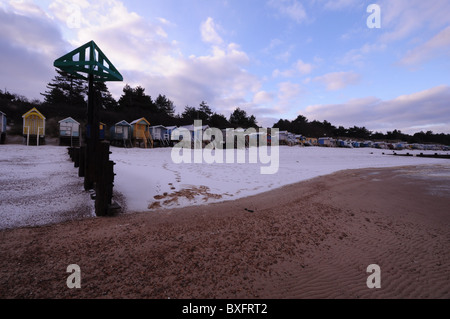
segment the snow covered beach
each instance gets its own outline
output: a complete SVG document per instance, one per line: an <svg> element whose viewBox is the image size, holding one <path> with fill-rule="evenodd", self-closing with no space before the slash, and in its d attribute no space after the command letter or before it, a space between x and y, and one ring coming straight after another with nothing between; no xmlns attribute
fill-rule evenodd
<svg viewBox="0 0 450 319"><path fill-rule="evenodd" d="M152 149L127 149L111 147L111 158L116 164L114 190L123 196L127 212L136 212L151 211L158 208L167 208L182 207L236 199L264 192L290 184L347 169L391 167L411 165L432 164L450 166L449 160L444 159L388 156L392 151L365 148L361 149L280 147L279 166L278 173L271 175L260 175L261 163L207 164L177 164L172 161L170 148ZM41 225L94 216L93 202L88 193L83 190L83 179L78 177L77 170L69 159L66 147L50 146L31 147L10 144L0 146L0 229ZM413 154L425 151L408 151Z"/></svg>
<svg viewBox="0 0 450 319"><path fill-rule="evenodd" d="M355 149L308 147L293 147L281 146L279 153L279 168L277 173L272 175L262 175L259 170L266 164L236 163L231 164L223 163L203 164L188 163L174 164L171 158L170 149L152 149L154 150L112 148L111 159L117 163L115 167L115 190L123 194L127 200L127 207L129 211L145 211L151 208L170 207L181 207L235 199L249 196L264 192L290 184L348 169L391 167L408 165L437 164L450 165L447 159L387 156L393 151L369 148ZM428 153L423 151L408 151L411 154Z"/></svg>

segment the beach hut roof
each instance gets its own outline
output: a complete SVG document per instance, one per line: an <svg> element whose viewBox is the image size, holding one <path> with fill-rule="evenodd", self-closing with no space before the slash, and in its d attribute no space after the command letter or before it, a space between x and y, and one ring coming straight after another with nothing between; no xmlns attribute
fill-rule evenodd
<svg viewBox="0 0 450 319"><path fill-rule="evenodd" d="M171 130L175 129L176 128L178 127L176 126L166 126L166 129Z"/></svg>
<svg viewBox="0 0 450 319"><path fill-rule="evenodd" d="M40 113L34 106L32 109L25 113L22 117L25 118L32 114L32 113L36 113L37 115L43 119L45 119L45 118L42 113Z"/></svg>
<svg viewBox="0 0 450 319"><path fill-rule="evenodd" d="M132 125L136 124L143 121L148 125L150 126L150 124L144 117L139 119L138 119L130 123Z"/></svg>
<svg viewBox="0 0 450 319"><path fill-rule="evenodd" d="M59 123L70 123L81 124L72 118L70 117L69 117L67 118L66 118L58 122Z"/></svg>
<svg viewBox="0 0 450 319"><path fill-rule="evenodd" d="M151 128L159 128L160 127L165 129L168 128L162 125L157 125L155 126L151 126Z"/></svg>
<svg viewBox="0 0 450 319"><path fill-rule="evenodd" d="M115 126L131 126L131 124L124 120L121 121L115 124Z"/></svg>
<svg viewBox="0 0 450 319"><path fill-rule="evenodd" d="M4 112L0 111L1 114L6 116L6 114Z"/></svg>

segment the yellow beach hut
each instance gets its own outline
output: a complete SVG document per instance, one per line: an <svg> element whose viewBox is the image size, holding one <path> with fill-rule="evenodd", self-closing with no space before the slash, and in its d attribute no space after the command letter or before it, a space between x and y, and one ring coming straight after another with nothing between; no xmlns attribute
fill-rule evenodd
<svg viewBox="0 0 450 319"><path fill-rule="evenodd" d="M132 126L133 138L133 144L137 146L137 145L141 146L141 143L143 143L145 148L149 147L153 148L153 140L149 130L150 124L144 117L131 122L130 125Z"/></svg>
<svg viewBox="0 0 450 319"><path fill-rule="evenodd" d="M45 124L46 118L35 108L33 108L23 115L23 135L27 145L36 145L45 144Z"/></svg>

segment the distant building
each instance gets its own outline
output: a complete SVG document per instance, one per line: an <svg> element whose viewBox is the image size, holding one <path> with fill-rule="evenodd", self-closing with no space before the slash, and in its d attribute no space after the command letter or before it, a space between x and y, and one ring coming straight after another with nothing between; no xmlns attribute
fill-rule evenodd
<svg viewBox="0 0 450 319"><path fill-rule="evenodd" d="M306 146L317 146L318 144L318 139L316 138L306 137L302 137L302 141L301 139L303 145Z"/></svg>
<svg viewBox="0 0 450 319"><path fill-rule="evenodd" d="M169 146L170 144L170 135L167 128L165 126L161 125L156 125L158 126L150 126L150 133L153 139L155 145L160 146L160 147L165 146Z"/></svg>
<svg viewBox="0 0 450 319"><path fill-rule="evenodd" d="M112 145L115 146L132 147L132 126L126 121L124 120L117 123L112 127L110 129L110 140Z"/></svg>
<svg viewBox="0 0 450 319"><path fill-rule="evenodd" d="M105 140L106 134L106 124L101 122L99 124L99 140ZM90 124L86 125L86 138L90 138Z"/></svg>
<svg viewBox="0 0 450 319"><path fill-rule="evenodd" d="M45 144L45 129L46 119L43 114L39 112L36 108L33 108L23 115L23 134L26 145L38 145Z"/></svg>
<svg viewBox="0 0 450 319"><path fill-rule="evenodd" d="M322 137L324 138L319 138L318 141L319 146L332 147L336 145L335 140L329 137Z"/></svg>
<svg viewBox="0 0 450 319"><path fill-rule="evenodd" d="M80 136L80 123L70 117L69 117L59 121L59 145L69 146L73 147L74 146L80 146L81 141Z"/></svg>
<svg viewBox="0 0 450 319"><path fill-rule="evenodd" d="M144 117L139 119L138 119L130 123L132 127L133 137L133 144L138 146L141 147L141 143L143 144L144 148L153 147L153 140L149 130L150 124Z"/></svg>

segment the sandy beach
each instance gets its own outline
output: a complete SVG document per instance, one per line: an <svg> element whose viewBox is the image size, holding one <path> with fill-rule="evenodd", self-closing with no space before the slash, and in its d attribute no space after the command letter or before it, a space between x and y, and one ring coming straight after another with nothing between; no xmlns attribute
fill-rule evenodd
<svg viewBox="0 0 450 319"><path fill-rule="evenodd" d="M128 213L106 218L90 218L45 226L0 230L0 298L138 298L161 299L263 298L278 299L319 298L450 298L450 213L450 173L445 165L348 170L287 186L265 193L232 201L177 209L158 210L145 213ZM68 289L66 267L75 263L81 267L81 289ZM365 283L369 274L365 271L371 263L381 267L381 289L369 289Z"/></svg>

